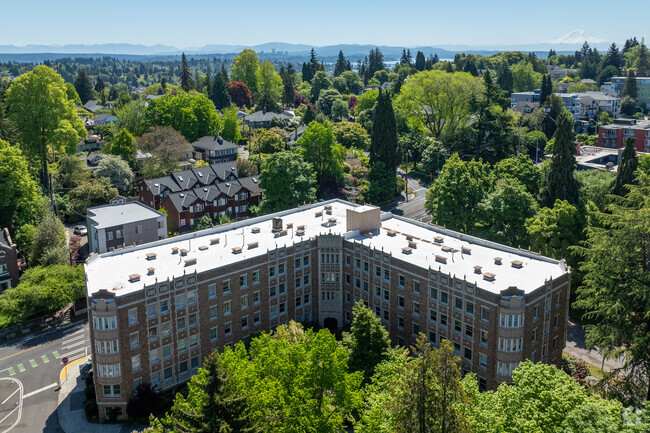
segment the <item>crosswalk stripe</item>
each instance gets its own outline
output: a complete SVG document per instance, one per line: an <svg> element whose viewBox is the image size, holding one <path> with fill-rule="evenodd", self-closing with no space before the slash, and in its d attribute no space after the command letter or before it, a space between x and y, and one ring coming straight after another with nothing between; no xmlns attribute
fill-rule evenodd
<svg viewBox="0 0 650 433"><path fill-rule="evenodd" d="M21 363L22 364L18 364L18 366L17 366L19 370L19 372L24 372L25 370L25 368L23 364Z"/></svg>
<svg viewBox="0 0 650 433"><path fill-rule="evenodd" d="M48 363L50 362L47 356L46 355L42 355L41 358L44 363Z"/></svg>
<svg viewBox="0 0 650 433"><path fill-rule="evenodd" d="M33 359L29 361L32 368L38 367L36 366L38 365L34 359Z"/></svg>
<svg viewBox="0 0 650 433"><path fill-rule="evenodd" d="M61 357L61 355L57 352L59 351L54 351L53 354L55 358L56 359L62 358Z"/></svg>
<svg viewBox="0 0 650 433"><path fill-rule="evenodd" d="M8 370L8 371L11 377L12 376L16 374L16 373L13 367L10 367Z"/></svg>

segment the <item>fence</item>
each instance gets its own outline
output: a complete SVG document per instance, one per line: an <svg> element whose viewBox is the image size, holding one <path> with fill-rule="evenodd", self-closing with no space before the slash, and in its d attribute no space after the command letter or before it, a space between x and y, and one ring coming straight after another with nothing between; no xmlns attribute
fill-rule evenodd
<svg viewBox="0 0 650 433"><path fill-rule="evenodd" d="M73 314L73 305L72 303L53 313L33 318L19 324L0 329L0 342L8 341L49 327L53 328L62 324L69 322L72 314Z"/></svg>

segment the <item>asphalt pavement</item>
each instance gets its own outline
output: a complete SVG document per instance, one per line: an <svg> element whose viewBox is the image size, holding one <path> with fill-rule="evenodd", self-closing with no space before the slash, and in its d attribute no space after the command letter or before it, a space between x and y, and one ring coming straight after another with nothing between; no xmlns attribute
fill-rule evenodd
<svg viewBox="0 0 650 433"><path fill-rule="evenodd" d="M88 323L84 320L70 324L64 329L59 328L37 334L0 346L0 433L16 432L25 433L41 432L52 433L62 432L57 416L58 396L60 389L59 375L63 366L62 359L67 358L69 363L90 354Z"/></svg>
<svg viewBox="0 0 650 433"><path fill-rule="evenodd" d="M424 222L431 222L431 217L426 211L425 207L426 195L429 185L418 181L418 179L408 178L408 189L410 192L408 196L404 193L394 201L386 205L382 206L382 210L390 212L397 215ZM404 177L404 172L399 168L398 173Z"/></svg>

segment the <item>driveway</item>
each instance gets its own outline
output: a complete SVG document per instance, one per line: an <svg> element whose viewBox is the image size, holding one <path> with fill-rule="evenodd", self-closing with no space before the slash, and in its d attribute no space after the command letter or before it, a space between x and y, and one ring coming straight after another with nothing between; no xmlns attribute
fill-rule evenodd
<svg viewBox="0 0 650 433"><path fill-rule="evenodd" d="M598 350L587 350L585 340L585 331L581 324L575 322L569 321L567 331L567 340L564 352L590 363L600 368L603 364L603 358ZM613 359L606 359L604 363L604 371L610 371L622 367L622 363L620 361Z"/></svg>

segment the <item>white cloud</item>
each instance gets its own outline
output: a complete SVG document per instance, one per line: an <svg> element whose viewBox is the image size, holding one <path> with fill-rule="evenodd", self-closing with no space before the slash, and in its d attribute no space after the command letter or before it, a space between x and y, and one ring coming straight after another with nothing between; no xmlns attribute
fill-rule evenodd
<svg viewBox="0 0 650 433"><path fill-rule="evenodd" d="M581 44L585 41L589 43L601 43L607 41L604 39L595 37L586 33L584 30L576 29L554 40L544 41L556 44Z"/></svg>

